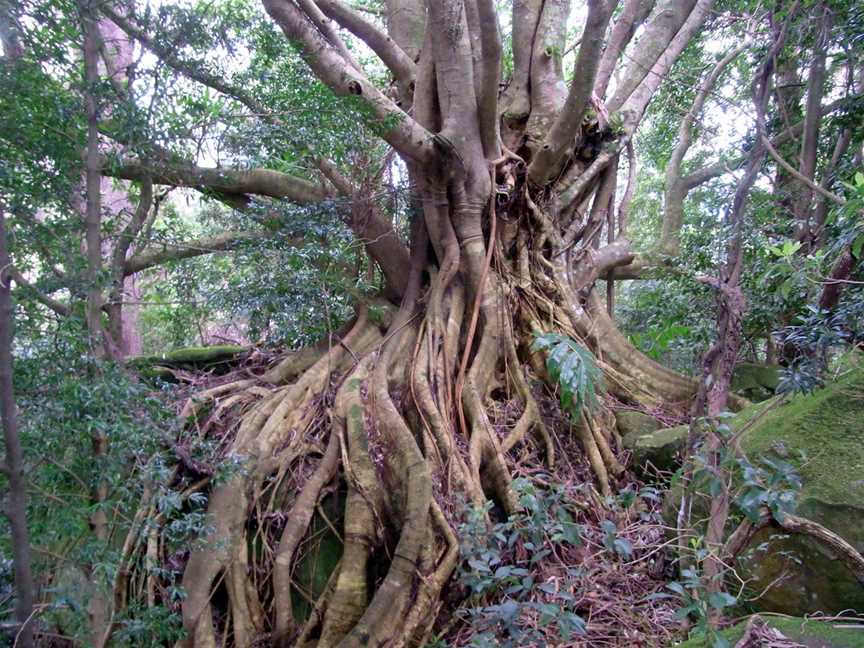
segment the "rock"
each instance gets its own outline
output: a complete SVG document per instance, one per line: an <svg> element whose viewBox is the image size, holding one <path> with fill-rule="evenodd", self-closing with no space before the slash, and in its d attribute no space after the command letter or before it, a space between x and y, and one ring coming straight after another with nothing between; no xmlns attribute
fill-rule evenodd
<svg viewBox="0 0 864 648"><path fill-rule="evenodd" d="M625 436L623 440L624 447L632 451L632 465L640 474L649 476L658 472L674 472L680 464L680 453L685 445L688 432L688 425L664 428L646 434Z"/></svg>
<svg viewBox="0 0 864 648"><path fill-rule="evenodd" d="M618 430L622 437L632 436L637 437L649 434L664 427L662 423L649 415L639 411L633 410L620 410L615 412L616 423Z"/></svg>
<svg viewBox="0 0 864 648"><path fill-rule="evenodd" d="M781 632L783 636L808 648L864 648L864 632L859 625L845 627L840 623L821 621L815 621L802 618L786 617L760 617L768 626ZM746 629L747 621L745 620L728 629L724 630L720 633L733 647L742 637ZM702 648L706 645L704 637L697 637L678 644L677 648Z"/></svg>
<svg viewBox="0 0 864 648"><path fill-rule="evenodd" d="M749 363L741 363L736 366L733 373L731 386L732 390L755 402L763 401L773 396L779 383L779 365L764 365Z"/></svg>
<svg viewBox="0 0 864 648"><path fill-rule="evenodd" d="M741 438L741 448L752 463L757 464L760 458L781 459L793 465L803 482L798 501L797 514L815 521L837 533L864 554L864 446L864 359L857 358L858 366L847 367L838 380L811 394L794 396L784 403L776 399L754 405L738 414L732 422L733 430L750 423ZM835 613L848 608L864 611L864 588L845 565L822 544L807 536L787 534L778 528L767 528L756 535L742 554L737 571L748 580L748 595L753 596L767 590L753 605L755 609L798 616L814 612ZM673 490L667 493L663 511L668 523L673 521L680 493ZM707 510L708 495L693 503L702 512ZM637 445L647 445L648 439L642 437ZM694 509L694 518L701 514ZM782 575L782 581L773 585Z"/></svg>

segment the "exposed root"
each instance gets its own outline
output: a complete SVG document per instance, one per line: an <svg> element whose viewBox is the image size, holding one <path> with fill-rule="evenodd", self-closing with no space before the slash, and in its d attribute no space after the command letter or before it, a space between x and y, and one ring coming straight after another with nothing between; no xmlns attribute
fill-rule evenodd
<svg viewBox="0 0 864 648"><path fill-rule="evenodd" d="M187 559L168 555L155 529L166 523L142 503L154 525L126 541L130 566L136 553L145 553L149 573L140 595L151 605L164 597L164 583L152 575L156 565L174 561L187 595L181 606L187 648L274 646L420 646L440 627L460 555L456 530L470 507L482 508L491 499L490 522L520 511L512 478L526 475L538 483L583 482L599 508L605 505L592 486L609 496L624 471L616 455L620 445L607 407L583 413L574 426L562 416L541 359L530 349L533 332L553 329L573 337L593 350L615 396L635 404L685 397L690 383L638 356L608 321L596 315L589 285L597 275L591 267L572 273L569 260L592 255L558 254L563 243L556 222L523 190L514 190L514 202L524 200L530 219L498 219L485 202L441 191L455 205L453 219L432 200L423 203L431 245L420 235L402 306L394 316L372 323L364 306L347 326L313 347L289 354L265 370L220 377L220 383L193 395L180 414L200 438L213 440L228 470L223 474L204 471L195 488L208 494L206 527ZM318 536L326 536L340 549L323 560L314 586L304 568L317 560ZM131 591L131 576L124 575L115 588L118 602ZM329 502L343 512L333 520L323 513ZM192 470L184 468L177 482L188 485ZM491 214L488 229L480 227L483 213ZM431 248L437 255L437 264L426 263ZM590 550L606 551L596 539ZM574 565L587 557L573 554Z"/></svg>

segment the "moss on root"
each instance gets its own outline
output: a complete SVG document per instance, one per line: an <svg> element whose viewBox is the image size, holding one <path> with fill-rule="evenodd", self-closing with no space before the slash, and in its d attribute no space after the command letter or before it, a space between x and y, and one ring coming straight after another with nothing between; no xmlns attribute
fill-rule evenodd
<svg viewBox="0 0 864 648"><path fill-rule="evenodd" d="M128 360L129 364L135 366L160 365L198 365L231 360L240 355L249 351L251 347L232 345L215 345L213 346L189 347L172 350L165 353L134 357Z"/></svg>

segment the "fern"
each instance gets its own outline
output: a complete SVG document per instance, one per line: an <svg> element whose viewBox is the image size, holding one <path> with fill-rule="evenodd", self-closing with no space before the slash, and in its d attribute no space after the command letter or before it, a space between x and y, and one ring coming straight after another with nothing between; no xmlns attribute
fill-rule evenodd
<svg viewBox="0 0 864 648"><path fill-rule="evenodd" d="M547 333L536 337L532 345L534 351L546 351L546 366L551 378L559 385L561 406L576 418L584 407L593 410L599 404L597 392L602 389L602 372L597 366L593 354L570 338L554 333Z"/></svg>

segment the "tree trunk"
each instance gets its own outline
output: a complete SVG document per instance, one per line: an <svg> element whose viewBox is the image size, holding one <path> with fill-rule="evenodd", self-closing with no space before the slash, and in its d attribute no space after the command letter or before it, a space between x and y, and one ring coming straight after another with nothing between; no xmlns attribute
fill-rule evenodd
<svg viewBox="0 0 864 648"><path fill-rule="evenodd" d="M12 346L14 317L10 291L11 279L6 271L11 265L8 249L5 215L0 208L0 291L0 416L2 420L5 448L5 458L2 465L2 470L9 482L9 490L5 510L11 529L15 594L15 617L20 626L17 630L15 645L25 648L34 647L32 615L35 596L35 588L31 570L30 549L26 515L26 482L22 447L18 430L16 408L13 387L13 365Z"/></svg>

